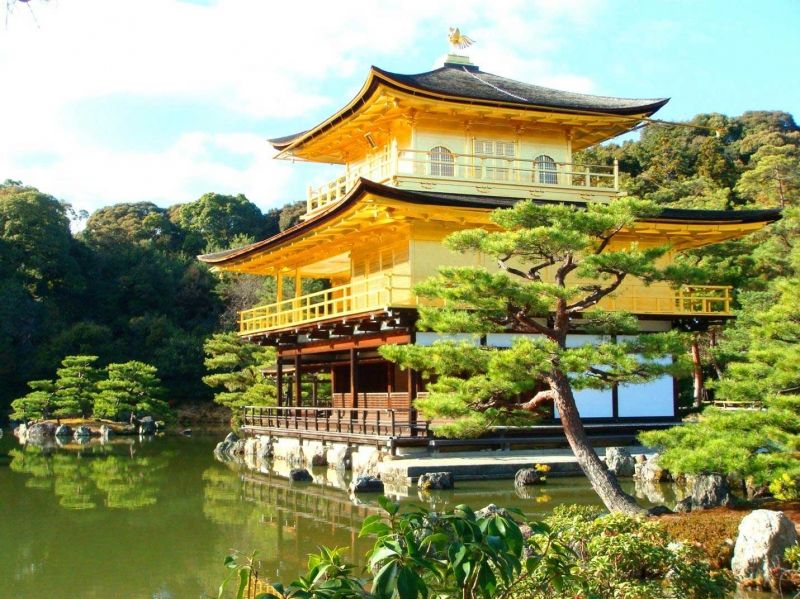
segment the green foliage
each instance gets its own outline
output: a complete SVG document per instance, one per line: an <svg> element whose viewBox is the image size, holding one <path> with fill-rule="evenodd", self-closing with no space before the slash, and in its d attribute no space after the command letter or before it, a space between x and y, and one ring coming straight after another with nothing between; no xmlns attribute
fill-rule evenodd
<svg viewBox="0 0 800 599"><path fill-rule="evenodd" d="M97 384L99 392L95 401L94 415L98 417L116 419L132 413L141 415L145 414L160 418L171 418L172 414L170 409L166 402L161 399L164 392L154 367L137 361L131 361L124 363L110 364L107 369L108 377Z"/></svg>
<svg viewBox="0 0 800 599"><path fill-rule="evenodd" d="M15 400L11 403L12 412L11 417L17 420L27 421L48 418L52 415L55 405L56 389L54 383L48 380L36 380L28 382L28 385L31 390L27 395Z"/></svg>
<svg viewBox="0 0 800 599"><path fill-rule="evenodd" d="M270 218L266 218L256 206L241 194L234 196L212 193L207 193L194 202L180 206L176 211L175 220L187 233L183 248L190 253L226 249L232 246L235 238L242 235L255 239L262 239L278 232L276 222Z"/></svg>
<svg viewBox="0 0 800 599"><path fill-rule="evenodd" d="M710 385L715 390L717 398L746 408L742 410L723 410L707 408L695 423L668 430L647 432L639 435L643 443L663 448L662 464L675 474L711 471L732 474L758 485L800 477L800 463L797 459L800 443L800 345L800 280L796 277L775 280L769 292L748 295L736 323L726 329L720 346L715 352L720 360L727 362L727 367L720 380Z"/></svg>
<svg viewBox="0 0 800 599"><path fill-rule="evenodd" d="M536 599L543 598L565 599L580 596L612 598L645 597L652 599L677 597L700 599L727 598L734 588L733 580L729 572L714 572L702 558L698 550L689 544L675 543L657 521L618 514L601 516L594 508L571 506L559 506L545 521L551 531L549 535L535 534L530 541L536 546L557 542L572 549L574 553L569 568L570 576L560 581L562 586L548 585L544 590L534 589L521 595Z"/></svg>
<svg viewBox="0 0 800 599"><path fill-rule="evenodd" d="M567 376L572 389L609 388L615 384L644 382L667 373L676 374L684 371L684 363L665 364L659 357L684 354L683 341L677 333L643 335L634 341L616 342L608 336L599 344L568 348L565 340L571 328L570 321L580 315L585 333L634 333L637 329L635 319L625 313L611 313L596 309L598 301L615 290L625 277L636 277L647 283L669 277L671 273L657 269L655 262L667 248L639 248L636 244L618 243L614 236L637 219L654 213L655 205L626 197L610 204L590 204L584 208L555 204L517 203L513 208L494 211L491 218L501 231L467 230L451 234L444 243L457 252L480 252L497 261L502 270L495 273L472 267L441 267L438 275L414 287L419 296L437 301L435 307L421 308L419 326L444 333L465 332L477 335L506 330L540 334L539 338L519 338L506 350L443 342L430 347L384 346L380 351L385 358L436 377L428 396L415 404L427 418L447 418L449 423L437 426L437 434L452 436L476 436L492 425L528 423L535 414L530 400L539 390L554 390L556 376ZM588 278L598 283L586 284Z"/></svg>
<svg viewBox="0 0 800 599"><path fill-rule="evenodd" d="M449 512L437 513L415 510L400 512L398 504L379 498L383 513L366 517L359 536L375 536L375 543L366 556L366 570L372 585L355 575L353 566L344 562L340 551L323 548L309 559L308 572L287 586L258 581L259 597L332 599L337 598L412 599L432 597L460 597L464 599L572 599L576 597L721 599L734 590L731 574L712 571L694 547L674 542L657 522L626 516L602 516L593 508L572 506L557 509L553 516L542 522L520 523L520 514L498 508L479 518L468 506L461 505ZM252 584L253 559L243 562L230 555L225 566L232 571L227 580L239 580L240 589Z"/></svg>
<svg viewBox="0 0 800 599"><path fill-rule="evenodd" d="M66 356L62 362L62 367L56 371L56 408L52 414L58 417L78 416L87 417L93 412L93 405L97 391L97 386L101 373L94 365L98 358L97 356Z"/></svg>
<svg viewBox="0 0 800 599"><path fill-rule="evenodd" d="M215 393L215 401L231 409L236 419L242 406L249 405L276 405L277 391L274 382L263 375L262 370L274 364L276 356L274 349L245 341L234 333L219 333L208 338L204 345L206 356L205 365L210 374L203 377L203 382L211 387L224 389Z"/></svg>

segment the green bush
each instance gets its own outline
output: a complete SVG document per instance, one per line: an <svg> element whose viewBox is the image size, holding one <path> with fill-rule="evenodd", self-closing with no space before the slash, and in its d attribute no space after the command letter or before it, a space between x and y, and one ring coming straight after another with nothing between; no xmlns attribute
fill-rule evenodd
<svg viewBox="0 0 800 599"><path fill-rule="evenodd" d="M727 597L734 587L729 573L713 572L696 549L674 542L657 522L624 515L603 516L595 509L575 506L559 508L546 521L521 524L521 514L508 510L496 509L480 517L464 504L449 512L439 513L416 510L400 513L398 504L379 498L384 514L366 517L359 536L375 535L375 544L367 554L366 577L356 578L353 566L343 562L340 551L324 549L310 558L308 572L288 585L258 583L264 591L256 597L339 599L343 598L410 599L433 597L459 597L463 599L568 599L587 597L630 599L658 598L715 599ZM225 565L238 573L240 592L251 583L252 561L238 567L231 556Z"/></svg>

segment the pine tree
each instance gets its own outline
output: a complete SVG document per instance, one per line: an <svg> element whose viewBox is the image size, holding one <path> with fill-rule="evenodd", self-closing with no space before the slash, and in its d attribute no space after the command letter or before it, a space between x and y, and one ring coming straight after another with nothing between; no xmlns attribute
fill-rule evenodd
<svg viewBox="0 0 800 599"><path fill-rule="evenodd" d="M78 355L65 357L60 368L56 372L56 408L53 415L60 417L79 416L86 418L91 414L97 390L97 383L100 377L100 372L94 365L98 358L97 356Z"/></svg>
<svg viewBox="0 0 800 599"><path fill-rule="evenodd" d="M793 277L774 282L771 291L746 296L744 306L735 324L727 330L719 351L729 362L720 380L713 384L717 399L747 408L736 410L706 409L695 423L668 430L640 434L643 443L663 448L661 463L675 474L689 474L710 471L736 476L756 486L763 485L787 476L791 479L800 479L800 461L796 460L800 447L800 279Z"/></svg>
<svg viewBox="0 0 800 599"><path fill-rule="evenodd" d="M138 361L130 361L125 363L111 364L107 367L108 377L97 384L99 392L95 401L94 410L94 416L115 419L125 415L133 414L167 418L171 418L171 411L167 403L161 399L163 390L155 367Z"/></svg>
<svg viewBox="0 0 800 599"><path fill-rule="evenodd" d="M36 380L28 382L28 386L32 391L23 397L13 401L11 405L13 411L11 415L12 419L27 421L29 420L48 419L53 413L55 402L55 394L56 388L54 382L47 380Z"/></svg>
<svg viewBox="0 0 800 599"><path fill-rule="evenodd" d="M222 389L215 394L215 402L230 408L236 420L240 409L246 405L275 405L277 396L276 384L264 376L262 371L274 363L276 358L274 349L246 342L233 333L221 333L209 337L203 346L206 354L205 366L212 374L203 377L203 382L209 386Z"/></svg>
<svg viewBox="0 0 800 599"><path fill-rule="evenodd" d="M636 513L644 511L623 490L593 450L578 413L572 390L586 388L608 388L617 383L639 383L676 371L681 365L664 365L658 358L684 352L682 339L677 333L647 334L616 344L608 337L596 345L568 347L567 337L580 317L584 332L636 334L637 322L630 314L597 310L598 301L615 291L627 277L636 277L647 283L667 276L654 264L667 248L641 248L618 237L639 218L658 212L654 205L627 197L608 204L589 204L583 208L526 201L491 214L494 230L475 229L454 233L445 240L446 247L458 252L480 252L496 261L498 273L475 267L441 267L438 276L417 286L417 295L440 303L439 307L421 307L419 327L444 333L467 332L479 335L507 330L535 335L516 339L508 350L438 342L431 347L385 346L382 355L407 367L439 375L426 400L418 400L416 405L426 417L445 417L454 424L436 430L441 434L479 433L494 424L523 422L519 414L534 411L547 402L554 402L571 448L592 485L609 510Z"/></svg>

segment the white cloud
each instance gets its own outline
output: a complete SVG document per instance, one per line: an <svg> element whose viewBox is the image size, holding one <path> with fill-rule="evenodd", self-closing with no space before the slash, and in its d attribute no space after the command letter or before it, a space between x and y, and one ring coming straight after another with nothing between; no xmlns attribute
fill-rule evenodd
<svg viewBox="0 0 800 599"><path fill-rule="evenodd" d="M37 22L24 10L15 10L0 37L0 66L5 88L0 97L0 177L16 177L87 209L118 201L151 200L164 204L191 200L204 191L243 192L264 207L302 196L304 170L270 159L272 152L258 131L221 132L207 129L202 121L180 133L164 148L135 151L112 149L69 127L68 110L88 100L118 96L144 97L153 100L197 100L223 113L243 115L262 122L311 114L308 126L346 101L344 89L354 89L369 63L433 45L428 36L435 31L443 49L448 25L459 25L480 43L470 49L475 61L490 72L577 91L592 90L592 81L583 75L560 71L554 57L573 29L582 27L598 7L596 0L487 2L468 0L456 3L415 0L404 2L370 2L363 0L268 2L261 0L220 0L207 6L172 0L55 0L31 3ZM322 82L337 84L336 98L325 97L320 90ZM221 151L245 159L238 167L220 158ZM31 166L30 155L47 155L46 166ZM269 131L280 131L283 127L277 120Z"/></svg>

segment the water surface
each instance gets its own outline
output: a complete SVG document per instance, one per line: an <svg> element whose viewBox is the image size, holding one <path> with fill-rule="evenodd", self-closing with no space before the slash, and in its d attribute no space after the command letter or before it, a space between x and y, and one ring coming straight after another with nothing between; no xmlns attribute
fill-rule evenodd
<svg viewBox="0 0 800 599"><path fill-rule="evenodd" d="M120 438L109 444L70 445L46 450L31 446L23 448L8 434L0 440L0 455L10 453L10 461L0 459L0 599L210 598L224 575L221 560L234 549L247 553L257 550L263 577L288 581L304 571L307 555L321 545L345 547L351 561L361 562L370 542L356 537L365 516L376 511L374 500L354 501L338 488L292 483L278 476L248 472L236 465L215 462L211 450L220 436L170 437L147 440ZM552 478L547 485L516 493L512 481L462 482L456 491L420 497L413 493L401 501L441 509L464 503L477 509L489 503L518 508L531 516L543 515L559 503L600 504L583 478Z"/></svg>

